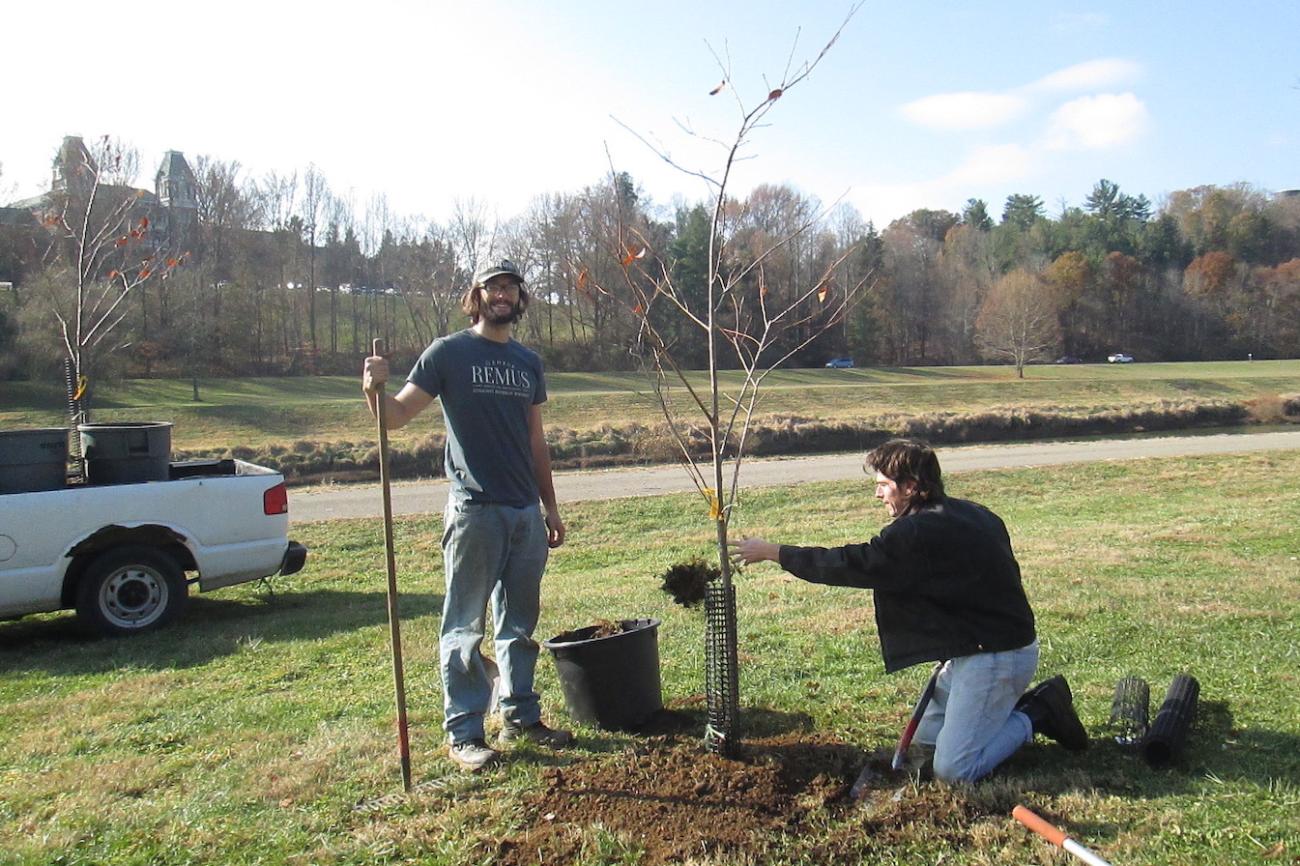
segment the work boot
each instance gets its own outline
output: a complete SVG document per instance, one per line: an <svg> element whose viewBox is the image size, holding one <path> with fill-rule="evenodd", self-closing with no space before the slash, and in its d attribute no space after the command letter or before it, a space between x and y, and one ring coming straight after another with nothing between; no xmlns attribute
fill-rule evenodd
<svg viewBox="0 0 1300 866"><path fill-rule="evenodd" d="M539 720L534 724L525 726L517 725L507 722L503 726L499 738L501 742L507 743L524 740L537 745L553 749L563 748L571 744L573 740L573 734L566 730L552 729Z"/></svg>
<svg viewBox="0 0 1300 866"><path fill-rule="evenodd" d="M1033 732L1057 741L1066 748L1075 751L1081 751L1087 748L1089 742L1087 734L1073 707L1071 691L1064 677L1057 675L1041 683L1026 693L1018 700L1015 709L1025 714L1030 720Z"/></svg>
<svg viewBox="0 0 1300 866"><path fill-rule="evenodd" d="M448 748L449 757L462 769L471 772L475 772L493 763L498 757L500 753L488 746L483 738L474 738L451 743Z"/></svg>

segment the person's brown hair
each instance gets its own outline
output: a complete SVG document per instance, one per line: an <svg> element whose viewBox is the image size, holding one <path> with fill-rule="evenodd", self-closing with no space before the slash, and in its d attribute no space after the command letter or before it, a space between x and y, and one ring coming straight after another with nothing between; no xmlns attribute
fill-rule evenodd
<svg viewBox="0 0 1300 866"><path fill-rule="evenodd" d="M467 289L461 300L461 308L469 317L472 324L476 324L481 317L481 309L483 297L482 293L485 286L476 284ZM523 315L527 308L529 301L529 297L522 279L514 282L518 286L519 296L515 306L515 314L514 321L518 321Z"/></svg>
<svg viewBox="0 0 1300 866"><path fill-rule="evenodd" d="M915 492L899 516L911 513L925 506L942 501L945 495L940 466L936 453L929 445L919 440L907 439L892 439L878 446L866 454L863 467L869 472L878 472L896 483L911 481L916 485Z"/></svg>

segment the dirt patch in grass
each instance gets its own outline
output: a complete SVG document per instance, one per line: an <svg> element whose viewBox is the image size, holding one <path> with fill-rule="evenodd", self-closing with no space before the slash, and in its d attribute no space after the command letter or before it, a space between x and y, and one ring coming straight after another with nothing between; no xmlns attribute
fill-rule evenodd
<svg viewBox="0 0 1300 866"><path fill-rule="evenodd" d="M868 846L915 832L909 827L919 813L927 815L927 822L964 836L968 804L945 786L913 785L904 775L890 773L886 754L867 755L857 747L826 737L783 735L746 741L734 758L707 754L699 742L657 738L608 758L545 770L545 789L525 800L525 828L495 845L493 861L506 865L573 862L591 856L601 834L624 852L640 851L639 862L651 866L689 861L693 858L726 856L759 861L777 848L817 849L818 862L837 862L841 856L858 855ZM848 792L862 767L870 762L877 771L862 801L851 800ZM827 827L846 823L855 829L827 836ZM862 826L871 826L871 839L863 839ZM918 796L927 802L916 812Z"/></svg>
<svg viewBox="0 0 1300 866"><path fill-rule="evenodd" d="M863 757L859 749L831 741L803 741L782 737L745 743L734 759L706 753L698 741L686 743L667 741L635 747L608 759L545 771L545 789L525 803L529 822L522 832L500 843L496 859L502 864L574 862L590 842L584 830L597 824L630 848L642 848L644 864L674 863L705 854L746 850L762 836L796 828L807 809L847 800L847 793Z"/></svg>

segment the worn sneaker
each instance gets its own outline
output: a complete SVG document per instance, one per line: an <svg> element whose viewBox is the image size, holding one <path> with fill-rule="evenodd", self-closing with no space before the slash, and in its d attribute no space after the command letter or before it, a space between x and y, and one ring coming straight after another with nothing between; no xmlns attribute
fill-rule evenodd
<svg viewBox="0 0 1300 866"><path fill-rule="evenodd" d="M489 747L483 738L475 738L451 743L448 748L449 757L462 769L471 772L477 771L493 763L498 757L500 753Z"/></svg>
<svg viewBox="0 0 1300 866"><path fill-rule="evenodd" d="M1087 748L1089 743L1087 733L1077 715L1072 702L1072 694L1064 676L1057 675L1041 683L1022 696L1017 703L1016 708L1030 718L1034 733L1043 735L1058 742L1067 749L1081 751Z"/></svg>
<svg viewBox="0 0 1300 866"><path fill-rule="evenodd" d="M539 720L532 725L522 726L509 723L504 723L500 736L500 740L505 743L523 740L545 747L555 749L563 748L571 744L573 740L573 734L569 731L552 729Z"/></svg>

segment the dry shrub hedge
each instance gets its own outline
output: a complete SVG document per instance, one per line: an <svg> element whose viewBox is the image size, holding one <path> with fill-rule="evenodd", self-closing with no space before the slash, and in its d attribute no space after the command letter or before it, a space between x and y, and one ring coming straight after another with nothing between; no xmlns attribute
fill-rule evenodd
<svg viewBox="0 0 1300 866"><path fill-rule="evenodd" d="M1266 411L1261 402L1161 402L1084 413L1047 409L1000 408L976 413L887 414L858 421L829 422L800 416L772 416L759 419L750 430L745 452L753 457L866 450L893 436L919 437L935 444L1028 440L1065 436L1113 434L1235 425L1275 420L1280 410ZM379 475L379 448L373 441L322 443L299 439L288 446L276 444L261 448L241 446L220 450L176 452L174 460L232 457L274 468L293 481L374 479ZM665 425L607 424L589 430L553 429L548 432L555 468L588 468L677 462L682 448ZM442 476L444 438L432 434L410 445L393 445L390 450L390 471L393 478ZM710 449L706 430L694 427L686 435L686 446L697 459L707 459ZM1279 398L1281 416L1300 419L1300 394ZM737 443L732 439L727 450L734 453Z"/></svg>

